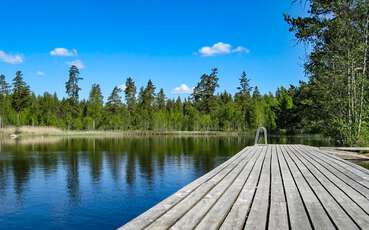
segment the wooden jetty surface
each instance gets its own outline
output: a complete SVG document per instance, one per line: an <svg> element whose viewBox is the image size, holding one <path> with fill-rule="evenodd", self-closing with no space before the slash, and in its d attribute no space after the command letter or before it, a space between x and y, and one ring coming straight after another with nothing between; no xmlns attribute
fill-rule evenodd
<svg viewBox="0 0 369 230"><path fill-rule="evenodd" d="M360 152L369 152L369 147L324 147L326 148L338 150L345 151Z"/></svg>
<svg viewBox="0 0 369 230"><path fill-rule="evenodd" d="M361 167L332 155L321 149L309 146L299 145L257 145L247 147L224 163L198 179L184 187L166 199L120 228L120 230L135 229L278 229L369 229L369 171Z"/></svg>
<svg viewBox="0 0 369 230"><path fill-rule="evenodd" d="M321 149L325 152L339 157L340 158L351 161L369 161L369 159L368 154L362 154L357 151L353 151L344 149L343 150L334 148L328 148L326 147L322 148L321 146L320 150Z"/></svg>

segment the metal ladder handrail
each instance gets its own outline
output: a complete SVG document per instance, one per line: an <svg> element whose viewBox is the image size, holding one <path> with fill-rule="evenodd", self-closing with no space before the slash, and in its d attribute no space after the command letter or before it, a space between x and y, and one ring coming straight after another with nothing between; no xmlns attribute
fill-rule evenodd
<svg viewBox="0 0 369 230"><path fill-rule="evenodd" d="M259 138L260 134L261 129L262 130L264 134L264 140L266 145L267 143L267 129L264 127L260 127L256 130L255 143L254 145L258 145Z"/></svg>

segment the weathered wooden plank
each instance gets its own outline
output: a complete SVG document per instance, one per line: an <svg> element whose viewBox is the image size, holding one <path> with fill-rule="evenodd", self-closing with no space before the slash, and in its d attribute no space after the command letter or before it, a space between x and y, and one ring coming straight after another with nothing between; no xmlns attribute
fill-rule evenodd
<svg viewBox="0 0 369 230"><path fill-rule="evenodd" d="M318 152L317 151L316 153L314 149L309 149L309 154L306 154L306 157L308 157L321 165L341 180L345 182L345 183L368 199L369 197L369 189L365 187L366 186L360 183L359 183L350 176L349 175L354 173L350 172L346 172L346 174L342 172L335 162L330 161L330 159L327 160L327 159Z"/></svg>
<svg viewBox="0 0 369 230"><path fill-rule="evenodd" d="M225 162L193 182L187 185L172 195L148 210L125 225L119 228L119 230L143 229L153 222L162 215L172 208L177 204L202 185L210 180L218 174L227 168L236 165L237 161L241 159L250 151L252 147L246 147L238 153Z"/></svg>
<svg viewBox="0 0 369 230"><path fill-rule="evenodd" d="M304 179L323 205L327 213L335 224L339 229L359 229L356 224L345 211L345 209L339 205L339 204L326 189L314 176L304 164L295 156L294 152L287 145L287 154L291 159L301 173Z"/></svg>
<svg viewBox="0 0 369 230"><path fill-rule="evenodd" d="M331 166L320 160L319 157L313 156L312 151L306 152L309 151L299 146L296 146L295 148L305 153L303 154L300 153L300 156L307 160L310 164L318 170L328 179L337 186L337 188L341 190L351 199L358 205L367 213L369 213L369 200L367 196L361 192L366 189L355 182L351 179L347 177L343 174ZM363 191L366 192L368 191Z"/></svg>
<svg viewBox="0 0 369 230"><path fill-rule="evenodd" d="M268 146L264 164L262 170L259 183L256 192L251 208L250 213L246 220L245 229L255 229L253 230L261 229L265 229L268 225L267 220L268 222L268 217L270 197L269 195L270 193L271 159L271 150L270 146Z"/></svg>
<svg viewBox="0 0 369 230"><path fill-rule="evenodd" d="M218 229L223 222L233 205L250 175L257 162L258 161L262 160L261 154L263 149L258 148L255 155L249 162L242 172L236 179L234 182L228 189L217 201L214 205L208 212L206 215L196 227L196 229L202 229L206 230L211 229Z"/></svg>
<svg viewBox="0 0 369 230"><path fill-rule="evenodd" d="M304 230L317 229L369 229L369 175L367 170L340 159L314 147L298 145L261 145L246 148L224 163L202 177L191 183L129 223L119 229L264 229L300 229Z"/></svg>
<svg viewBox="0 0 369 230"><path fill-rule="evenodd" d="M291 172L289 169L284 157L282 156L283 152L280 146L277 146L277 151L276 153L278 161L280 165L284 186L287 201L288 209L290 224L292 230L308 230L313 229L309 220L309 214L307 210L304 206L304 204L301 196Z"/></svg>
<svg viewBox="0 0 369 230"><path fill-rule="evenodd" d="M321 153L323 157L335 163L342 169L350 172L355 176L361 177L362 181L365 182L365 186L369 187L369 170L366 169L358 165L348 161L342 159L336 156L325 151L323 151L315 147L307 146L305 146L306 148L313 149L317 152Z"/></svg>
<svg viewBox="0 0 369 230"><path fill-rule="evenodd" d="M315 148L306 147L309 151L309 156L316 158L314 159L319 159L320 162L324 163L325 166L329 168L333 171L335 171L335 174L340 176L341 179L345 179L345 181L351 185L351 186L359 191L368 198L369 198L369 181L365 178L359 175L361 172L355 169L354 173L350 167L340 161L342 159L336 160L333 158L331 158L329 154L322 152L324 151L319 151ZM359 172L359 174L356 173Z"/></svg>
<svg viewBox="0 0 369 230"><path fill-rule="evenodd" d="M301 150L294 147L290 147L291 149L290 154L295 156L313 176L316 180L320 182L320 183L329 194L340 206L352 220L357 225L364 229L369 229L369 217L359 205L353 201L352 197L356 195L362 196L352 189L352 193L346 194L342 189L337 186L341 184L332 182L328 176L329 172L324 171L324 173L315 165L306 160L303 155L309 154L305 152L301 152ZM341 185L345 187L345 184ZM337 182L342 182L338 180Z"/></svg>
<svg viewBox="0 0 369 230"><path fill-rule="evenodd" d="M242 166L246 163L250 156L250 154L244 154L241 159L237 160L238 161L232 163L214 177L205 183L201 185L198 189L194 191L188 196L180 202L173 208L168 211L160 217L147 227L147 229L165 229L170 227L174 224L186 213L214 187L228 175L233 172L237 167L237 169Z"/></svg>
<svg viewBox="0 0 369 230"><path fill-rule="evenodd" d="M271 147L271 152L272 156L271 161L271 187L270 202L269 223L268 228L277 230L288 229L289 227L288 213L287 209L287 205L285 197L285 193L284 186L282 181L282 177L278 160L277 152L277 146L273 145Z"/></svg>
<svg viewBox="0 0 369 230"><path fill-rule="evenodd" d="M369 160L369 157L365 155L358 153L340 150L336 150L331 148L318 148L321 150L325 152L333 155L345 160L365 161L368 160Z"/></svg>
<svg viewBox="0 0 369 230"><path fill-rule="evenodd" d="M192 229L197 225L216 202L224 193L228 191L228 189L233 183L242 173L245 168L252 163L254 158L256 155L255 148L252 153L253 155L249 159L245 160L243 164L239 164L236 168L221 181L211 190L194 206L173 225L171 229Z"/></svg>
<svg viewBox="0 0 369 230"><path fill-rule="evenodd" d="M303 176L288 154L285 146L280 146L283 153L282 155L287 163L289 169L293 177L298 189L299 190L306 208L307 209L313 225L315 229L335 229L334 225L328 216L322 205L319 200L316 196L313 191L305 180Z"/></svg>
<svg viewBox="0 0 369 230"><path fill-rule="evenodd" d="M320 147L324 150L325 149L332 149L346 151L362 152L369 152L369 148L367 147Z"/></svg>
<svg viewBox="0 0 369 230"><path fill-rule="evenodd" d="M236 230L243 229L245 222L247 216L252 203L255 192L258 185L262 167L265 161L266 151L266 147L264 152L263 150L260 157L256 163L248 179L243 187L241 192L238 197L220 228L220 229L225 230L230 230L228 229ZM254 146L254 148L263 148L260 146Z"/></svg>

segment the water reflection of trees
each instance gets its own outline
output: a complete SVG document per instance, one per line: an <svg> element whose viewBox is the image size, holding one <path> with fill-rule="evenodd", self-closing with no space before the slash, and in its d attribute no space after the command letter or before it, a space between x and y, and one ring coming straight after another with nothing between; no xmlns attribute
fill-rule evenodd
<svg viewBox="0 0 369 230"><path fill-rule="evenodd" d="M77 202L80 200L79 187L79 160L80 156L79 155L82 150L82 146L81 141L73 139L69 139L65 141L66 146L65 150L65 154L61 154L64 167L65 167L66 173L67 189L69 196L70 200L73 202Z"/></svg>
<svg viewBox="0 0 369 230"><path fill-rule="evenodd" d="M166 173L168 161L179 165L190 164L198 175L206 173L226 158L240 150L246 144L244 138L231 137L227 138L213 137L209 138L201 137L150 137L148 138L124 138L94 139L90 138L64 139L58 142L45 144L40 143L24 145L2 145L2 157L0 161L0 192L11 184L7 182L10 172L14 178L13 188L18 195L22 195L32 173L43 173L46 179L51 178L60 169L64 170L66 178L66 189L72 202L79 202L81 194L80 180L90 179L93 184L100 183L103 172L111 174L111 179L118 185L120 184L134 186L139 176L149 188L153 188L155 181ZM89 168L89 175L80 171L82 166Z"/></svg>
<svg viewBox="0 0 369 230"><path fill-rule="evenodd" d="M8 182L8 176L9 178L7 167L8 167L7 164L8 162L4 160L0 160L0 196L5 194L6 189Z"/></svg>

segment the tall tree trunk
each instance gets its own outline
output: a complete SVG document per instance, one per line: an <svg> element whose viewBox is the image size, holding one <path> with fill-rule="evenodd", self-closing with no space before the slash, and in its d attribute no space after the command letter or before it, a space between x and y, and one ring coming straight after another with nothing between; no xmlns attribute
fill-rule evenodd
<svg viewBox="0 0 369 230"><path fill-rule="evenodd" d="M348 102L348 118L349 128L350 130L352 118L351 107L351 84L350 69L350 65L348 60L350 59L350 51L348 51L347 59L347 82Z"/></svg>
<svg viewBox="0 0 369 230"><path fill-rule="evenodd" d="M17 112L17 126L20 126L20 114L21 113Z"/></svg>
<svg viewBox="0 0 369 230"><path fill-rule="evenodd" d="M364 86L366 78L367 66L368 47L368 38L369 16L367 16L366 20L365 29L365 33L364 37L365 41L363 62L362 75L361 89L360 98L360 108L359 121L357 137L357 139L360 135L362 124L363 110L364 92Z"/></svg>

